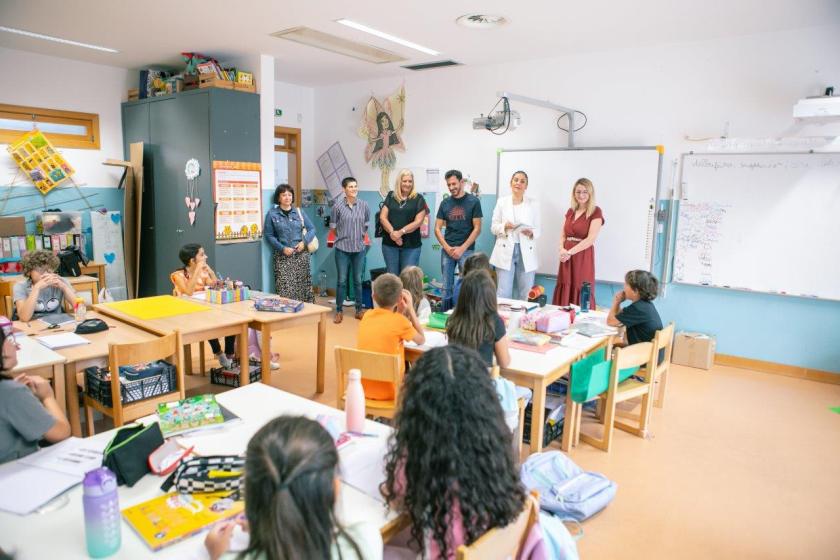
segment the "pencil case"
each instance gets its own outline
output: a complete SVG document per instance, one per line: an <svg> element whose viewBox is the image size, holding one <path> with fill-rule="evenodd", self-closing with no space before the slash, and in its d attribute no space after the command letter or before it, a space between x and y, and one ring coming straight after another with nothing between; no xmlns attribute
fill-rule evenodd
<svg viewBox="0 0 840 560"><path fill-rule="evenodd" d="M177 491L184 494L218 492L239 490L246 460L243 456L229 455L220 455L218 456L209 456L197 457L183 461L168 479L161 486L162 491L167 492L174 486Z"/></svg>
<svg viewBox="0 0 840 560"><path fill-rule="evenodd" d="M132 486L150 471L148 459L151 454L164 443L163 437L158 422L149 425L135 424L126 426L118 430L103 452L103 464L116 474L118 485Z"/></svg>
<svg viewBox="0 0 840 560"><path fill-rule="evenodd" d="M433 312L430 317L427 327L435 329L444 330L446 326L449 317L446 313L438 312Z"/></svg>

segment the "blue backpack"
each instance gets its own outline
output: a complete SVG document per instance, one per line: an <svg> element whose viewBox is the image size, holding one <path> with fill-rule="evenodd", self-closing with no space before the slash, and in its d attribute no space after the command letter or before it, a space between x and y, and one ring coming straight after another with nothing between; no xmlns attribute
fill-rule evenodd
<svg viewBox="0 0 840 560"><path fill-rule="evenodd" d="M520 472L521 481L530 490L539 491L541 509L554 514L561 519L581 522L603 509L614 499L617 485L602 474L584 471L563 453L559 451L550 451L531 455L521 467Z"/></svg>

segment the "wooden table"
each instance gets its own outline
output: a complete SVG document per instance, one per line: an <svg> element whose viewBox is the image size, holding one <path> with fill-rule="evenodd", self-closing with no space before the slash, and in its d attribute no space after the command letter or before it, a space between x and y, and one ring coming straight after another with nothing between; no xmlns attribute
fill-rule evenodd
<svg viewBox="0 0 840 560"><path fill-rule="evenodd" d="M63 365L63 385L66 391L66 409L73 436L81 437L81 431L77 374L89 366L98 365L106 365L109 353L109 343L129 343L142 342L158 338L157 334L152 333L95 312L88 312L87 319L96 318L104 320L112 328L107 331L82 335L86 339L91 340L90 344L75 346L56 350L55 353L64 357L66 361ZM28 332L34 332L36 329L28 329L25 323L19 322L15 325ZM68 328L56 331L46 331L50 333L71 331L75 329L75 324Z"/></svg>
<svg viewBox="0 0 840 560"><path fill-rule="evenodd" d="M65 383L63 372L63 368L66 358L36 341L32 337L24 336L17 339L19 346L17 353L17 366L11 371L12 377L23 373L37 375L52 380L56 399L63 413L67 412L66 406ZM19 328L26 324L18 322L14 325ZM38 320L33 323L42 324ZM54 331L45 331L49 333Z"/></svg>
<svg viewBox="0 0 840 560"><path fill-rule="evenodd" d="M0 533L3 549L14 550L17 560L56 558L64 560L87 560L81 485L77 485L46 508L44 513L21 516L0 512ZM343 419L343 411L258 383L216 395L218 401L235 414L241 417L242 421L233 426L200 436L204 442L217 439L220 447L231 453L244 449L251 435L269 420L280 414L303 415L314 418L317 414L327 414ZM387 509L382 501L342 482L337 501L337 516L345 526L365 521L378 525L385 542L407 524L407 518ZM114 558L153 558L157 560L193 558L202 558L204 531L153 553L123 520L121 524L121 548ZM124 486L118 488L120 509L125 509L161 495L160 486L162 478L148 473L131 488ZM387 438L392 428L366 419L365 432L378 434L380 438ZM92 440L103 444L113 437L114 429L96 435ZM15 469L15 461L0 466L0 477L6 469ZM354 445L365 445L364 440Z"/></svg>
<svg viewBox="0 0 840 560"><path fill-rule="evenodd" d="M208 310L189 313L156 319L141 319L110 307L108 304L98 304L93 307L98 312L143 330L162 336L178 330L181 334L182 342L184 346L197 342L228 336L239 336L239 355L247 361L248 351L248 331L249 319L241 314L233 313L210 305ZM244 386L249 383L249 367L243 367L240 374L240 384Z"/></svg>
<svg viewBox="0 0 840 560"><path fill-rule="evenodd" d="M105 273L105 263L99 263L95 261L88 261L87 265L80 264L80 270L83 275L88 275L95 274L98 280L100 290L107 288Z"/></svg>
<svg viewBox="0 0 840 560"><path fill-rule="evenodd" d="M13 316L14 309L7 306L6 296L13 300L13 287L16 283L25 279L23 275L0 276L0 303L5 315L10 318ZM91 295L91 302L94 304L98 303L98 279L94 277L85 275L77 277L61 277L67 280L76 292L81 292L90 291ZM72 308L73 302L69 302ZM15 303L11 301L12 307Z"/></svg>
<svg viewBox="0 0 840 560"><path fill-rule="evenodd" d="M220 309L246 317L249 321L249 327L260 332L262 337L261 352L261 364L269 364L271 352L270 345L272 331L313 324L318 324L318 330L316 364L316 393L323 393L325 389L325 351L327 315L331 310L330 308L305 302L303 310L295 313L261 312L254 309L254 302L250 300L225 304L208 304ZM270 372L270 368L263 367L263 376Z"/></svg>

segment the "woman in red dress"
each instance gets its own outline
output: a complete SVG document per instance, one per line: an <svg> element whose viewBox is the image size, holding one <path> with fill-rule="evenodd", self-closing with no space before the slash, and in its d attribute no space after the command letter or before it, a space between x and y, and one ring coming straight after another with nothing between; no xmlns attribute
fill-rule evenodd
<svg viewBox="0 0 840 560"><path fill-rule="evenodd" d="M571 200L571 206L565 216L565 221L560 240L560 264L552 304L563 306L573 303L580 306L580 293L583 282L589 282L591 287L590 296L590 308L595 310L595 294L594 243L604 222L602 211L595 204L594 184L588 179L582 177L574 184Z"/></svg>

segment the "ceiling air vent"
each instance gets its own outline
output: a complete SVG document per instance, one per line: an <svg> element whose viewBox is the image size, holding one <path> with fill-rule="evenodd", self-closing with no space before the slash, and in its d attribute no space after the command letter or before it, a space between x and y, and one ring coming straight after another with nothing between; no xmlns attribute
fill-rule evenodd
<svg viewBox="0 0 840 560"><path fill-rule="evenodd" d="M451 60L445 60L441 61L437 61L433 62L402 66L404 68L415 71L425 70L444 67L458 65L462 64Z"/></svg>
<svg viewBox="0 0 840 560"><path fill-rule="evenodd" d="M403 61L407 59L392 52L373 46L355 42L306 27L297 27L272 33L271 36L318 48L365 61L378 64Z"/></svg>

